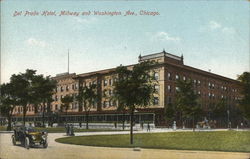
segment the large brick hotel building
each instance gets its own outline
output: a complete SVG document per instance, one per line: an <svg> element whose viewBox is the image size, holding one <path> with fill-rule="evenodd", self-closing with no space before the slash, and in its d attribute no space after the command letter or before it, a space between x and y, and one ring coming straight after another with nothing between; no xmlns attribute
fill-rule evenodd
<svg viewBox="0 0 250 159"><path fill-rule="evenodd" d="M136 110L136 122L152 122L157 126L166 124L165 122L163 110L169 103L173 103L175 99L175 94L177 89L176 84L176 80L180 79L185 80L193 80L195 92L200 95L201 105L205 111L209 112L209 108L218 103L221 99L225 99L229 112L234 107L236 107L237 101L240 97L239 91L240 87L238 81L192 67L184 65L183 56L179 57L164 51L162 52L143 56L139 56L138 61L153 60L158 63L151 71L155 78L155 87L156 91L152 105L146 108ZM80 111L76 101L73 102L66 116L61 110L61 99L66 95L76 96L81 85L86 86L93 84L97 84L97 90L100 98L90 112L90 121L95 122L116 122L121 121L122 117L124 117L121 112L116 112L118 102L111 100L114 88L113 84L115 79L115 68L109 69L76 75L75 73L69 74L70 73L59 74L55 77L52 78L57 81L57 88L53 96L54 101L51 105L52 111L59 114L62 120L69 119L67 120L75 123L84 122L84 110ZM41 113L35 114L33 107L29 107L27 114L27 121L41 121ZM21 121L22 109L21 108L15 108L14 112L15 116L14 120ZM127 121L130 119L127 113L125 116ZM208 118L208 113L204 116ZM129 65L128 67L133 67L133 65ZM49 120L47 116L45 120Z"/></svg>

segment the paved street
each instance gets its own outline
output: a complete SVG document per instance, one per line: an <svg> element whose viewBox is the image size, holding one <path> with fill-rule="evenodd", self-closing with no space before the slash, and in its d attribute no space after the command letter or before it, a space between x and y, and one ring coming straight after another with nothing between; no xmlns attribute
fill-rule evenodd
<svg viewBox="0 0 250 159"><path fill-rule="evenodd" d="M186 151L168 150L146 149L141 149L141 151L135 151L131 148L109 148L99 147L81 146L65 144L58 143L54 141L57 138L65 136L61 133L53 133L49 134L49 145L47 149L39 148L31 148L28 150L20 146L13 146L11 142L11 133L0 133L0 158L3 159L249 159L250 155L249 153L238 153L222 152L200 151ZM110 134L110 132L104 132L102 133L98 132L93 133L76 133L76 135L87 135ZM127 133L129 132L114 132L116 134Z"/></svg>

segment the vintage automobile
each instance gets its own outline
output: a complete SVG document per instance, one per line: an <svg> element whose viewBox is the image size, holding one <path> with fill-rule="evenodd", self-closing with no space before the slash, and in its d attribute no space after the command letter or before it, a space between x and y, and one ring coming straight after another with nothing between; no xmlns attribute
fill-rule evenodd
<svg viewBox="0 0 250 159"><path fill-rule="evenodd" d="M47 139L47 132L42 131L38 131L31 127L27 126L17 126L15 127L14 128L14 134L12 136L12 141L13 145L16 145L17 143L18 142L26 148L29 149L30 147L37 146L42 146L43 148L47 148L48 144Z"/></svg>

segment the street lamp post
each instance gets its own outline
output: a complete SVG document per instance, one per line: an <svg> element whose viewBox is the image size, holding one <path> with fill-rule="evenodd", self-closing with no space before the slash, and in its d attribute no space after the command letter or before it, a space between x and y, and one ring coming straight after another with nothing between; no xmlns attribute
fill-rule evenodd
<svg viewBox="0 0 250 159"><path fill-rule="evenodd" d="M232 128L231 127L230 124L231 126L230 121L230 112L231 111L227 110L228 123L228 129Z"/></svg>

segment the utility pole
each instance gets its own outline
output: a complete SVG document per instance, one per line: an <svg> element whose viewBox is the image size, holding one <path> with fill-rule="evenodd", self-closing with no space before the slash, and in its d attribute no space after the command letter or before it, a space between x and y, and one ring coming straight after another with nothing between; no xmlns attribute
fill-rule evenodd
<svg viewBox="0 0 250 159"><path fill-rule="evenodd" d="M67 71L69 75L69 48L68 50L68 71Z"/></svg>

